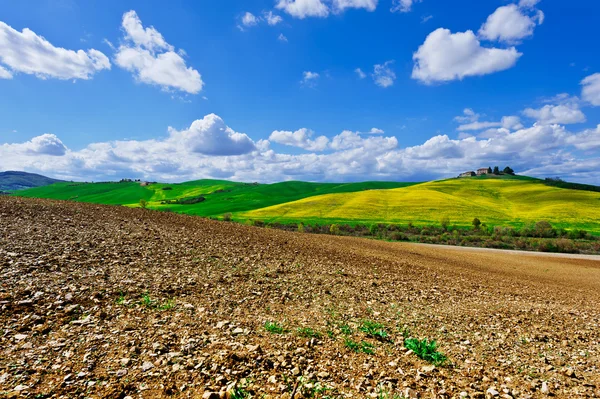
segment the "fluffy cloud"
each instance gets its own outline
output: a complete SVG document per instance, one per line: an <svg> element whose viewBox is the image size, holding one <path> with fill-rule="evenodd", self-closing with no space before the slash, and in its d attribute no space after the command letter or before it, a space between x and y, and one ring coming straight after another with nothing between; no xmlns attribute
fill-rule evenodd
<svg viewBox="0 0 600 399"><path fill-rule="evenodd" d="M398 143L396 137L372 137L364 138L360 136L360 132L354 132L346 130L341 133L333 137L330 144L330 148L336 151L346 150L360 148L370 152L375 150L380 151L387 151L396 148Z"/></svg>
<svg viewBox="0 0 600 399"><path fill-rule="evenodd" d="M333 7L334 11L341 12L348 8L354 8L358 9L363 8L369 11L373 11L377 8L378 0L333 0Z"/></svg>
<svg viewBox="0 0 600 399"><path fill-rule="evenodd" d="M542 23L545 15L539 10L533 15L526 9L515 4L508 5L499 7L495 12L488 17L486 22L481 27L479 31L479 36L485 40L500 41L514 43L520 40L533 35L535 26Z"/></svg>
<svg viewBox="0 0 600 399"><path fill-rule="evenodd" d="M312 87L316 86L316 81L319 79L320 75L319 73L308 71L304 71L303 74L303 79L301 80L301 84L306 85L304 86Z"/></svg>
<svg viewBox="0 0 600 399"><path fill-rule="evenodd" d="M582 100L586 101L595 106L600 106L600 73L596 73L583 79L581 83L583 87L582 90Z"/></svg>
<svg viewBox="0 0 600 399"><path fill-rule="evenodd" d="M469 108L463 109L463 115L454 117L454 120L460 123L457 130L461 132L472 131L478 131L493 128L497 128L509 131L523 128L519 116L504 116L499 122L485 121L478 121L481 115L476 113L473 109ZM494 135L498 132L495 130L487 132L487 135Z"/></svg>
<svg viewBox="0 0 600 399"><path fill-rule="evenodd" d="M259 20L256 16L249 12L247 12L242 16L241 21L243 25L243 26L248 27L256 26L258 24Z"/></svg>
<svg viewBox="0 0 600 399"><path fill-rule="evenodd" d="M513 131L499 127L492 135L452 139L445 135L438 135L419 145L399 149L397 138L380 135L362 137L358 132L345 131L329 139L323 136L312 139L309 129L301 129L297 132L273 132L269 140L307 149L299 154L280 153L270 148L268 140L252 141L249 137L230 128L216 115L208 115L180 131L170 128L168 136L164 139L138 141L134 140L92 143L80 151L68 150L55 135L42 135L24 143L0 144L0 169L31 171L68 179L104 180L128 177L167 181L178 181L202 178L219 178L247 181L273 182L294 179L318 181L350 181L374 179L400 180L422 180L453 176L465 170L488 165L509 165L521 173L542 177L547 174L590 183L600 183L597 170L600 166L600 126L577 133L570 132L564 126L539 124Z"/></svg>
<svg viewBox="0 0 600 399"><path fill-rule="evenodd" d="M586 117L580 109L577 103L566 103L568 104L550 105L546 105L541 108L537 109L528 108L523 111L523 114L528 117L534 119L539 123L544 124L572 124L586 122Z"/></svg>
<svg viewBox="0 0 600 399"><path fill-rule="evenodd" d="M61 156L65 154L67 149L60 139L56 135L52 134L43 134L43 135L35 137L29 142L25 143L24 146L27 150L33 153L38 154L56 156Z"/></svg>
<svg viewBox="0 0 600 399"><path fill-rule="evenodd" d="M280 16L275 14L271 11L267 11L269 12L264 12L263 15L264 18L270 26L274 26L282 22L283 18Z"/></svg>
<svg viewBox="0 0 600 399"><path fill-rule="evenodd" d="M288 131L276 131L272 132L269 138L270 141L289 146L301 148L310 151L323 151L328 147L329 139L324 136L320 136L313 140L311 138L315 132L305 128L302 128L294 132Z"/></svg>
<svg viewBox="0 0 600 399"><path fill-rule="evenodd" d="M172 128L169 129L170 138L170 142L180 145L192 152L207 155L213 155L226 156L246 154L256 149L254 142L245 134L236 132L226 125L224 121L218 116L214 114L209 114L202 119L194 121L189 128L182 131L178 131Z"/></svg>
<svg viewBox="0 0 600 399"><path fill-rule="evenodd" d="M383 134L385 133L384 130L377 128L373 127L375 128L370 128L372 129L368 132L365 133L367 134Z"/></svg>
<svg viewBox="0 0 600 399"><path fill-rule="evenodd" d="M329 16L329 8L320 0L279 0L276 6L276 8L280 9L292 16L296 18L303 19L307 17L319 17L323 18Z"/></svg>
<svg viewBox="0 0 600 399"><path fill-rule="evenodd" d="M340 13L349 8L360 9L365 9L368 11L375 11L379 0L277 0L276 8L284 11L293 17L301 19L308 17L317 17L324 18L330 15L330 13Z"/></svg>
<svg viewBox="0 0 600 399"><path fill-rule="evenodd" d="M410 12L412 9L413 4L416 3L423 1L421 0L393 0L392 4L392 8L389 10L392 12L401 12L403 13Z"/></svg>
<svg viewBox="0 0 600 399"><path fill-rule="evenodd" d="M585 151L600 150L600 125L597 125L595 129L588 129L578 134L569 137L568 142L571 145L575 146L577 149Z"/></svg>
<svg viewBox="0 0 600 399"><path fill-rule="evenodd" d="M109 59L101 52L94 49L74 51L54 46L43 37L25 27L21 33L5 23L0 21L0 62L10 69L10 71L0 65L0 78L10 79L15 72L30 74L42 79L52 78L63 79L79 79L86 80L91 79L94 74L104 69L110 69L111 65Z"/></svg>
<svg viewBox="0 0 600 399"><path fill-rule="evenodd" d="M361 68L356 68L354 72L357 74L360 79L362 79L366 78L367 74L363 72Z"/></svg>
<svg viewBox="0 0 600 399"><path fill-rule="evenodd" d="M12 79L13 77L12 73L1 66L0 67L0 79Z"/></svg>
<svg viewBox="0 0 600 399"><path fill-rule="evenodd" d="M425 41L413 55L413 59L415 63L411 77L427 84L450 81L470 76L480 76L508 69L514 66L521 55L514 47L503 49L482 47L480 42L472 31L461 32L453 34L449 29L439 28L428 35Z"/></svg>
<svg viewBox="0 0 600 399"><path fill-rule="evenodd" d="M374 67L374 71L372 77L376 85L381 86L379 87L386 88L391 86L394 84L396 77L395 73L390 67L395 61L388 61L383 64L376 64Z"/></svg>
<svg viewBox="0 0 600 399"><path fill-rule="evenodd" d="M164 91L176 90L192 94L198 94L202 89L204 84L198 71L187 66L182 55L186 54L181 50L176 53L174 47L167 43L161 34L153 27L144 28L136 12L132 10L123 14L122 27L125 34L124 43L118 48L115 58L116 64L132 73L138 82L160 86Z"/></svg>
<svg viewBox="0 0 600 399"><path fill-rule="evenodd" d="M278 36L278 40L281 42L287 43L288 42L288 38L284 35L282 33Z"/></svg>

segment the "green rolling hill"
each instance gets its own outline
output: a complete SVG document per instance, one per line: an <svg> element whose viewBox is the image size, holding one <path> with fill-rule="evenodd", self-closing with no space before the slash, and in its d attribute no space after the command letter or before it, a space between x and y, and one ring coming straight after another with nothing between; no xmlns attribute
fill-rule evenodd
<svg viewBox="0 0 600 399"><path fill-rule="evenodd" d="M147 201L147 208L208 217L221 217L230 212L236 221L259 220L268 223L331 223L368 224L379 223L392 224L439 225L441 218L449 218L453 225L468 227L476 216L486 224L518 227L545 219L557 228L583 229L600 236L600 193L598 187L561 183L559 187L554 183L523 176L489 176L417 183L369 182L340 184L330 183L313 183L294 181L270 184L243 183L219 180L201 180L175 184L156 183L145 186L137 182L79 183L64 182L20 191L13 194L25 197L45 198L137 207L142 199Z"/></svg>
<svg viewBox="0 0 600 399"><path fill-rule="evenodd" d="M16 195L26 197L65 200L135 207L139 206L141 199L146 200L150 209L166 210L198 216L221 216L225 213L231 213L252 210L297 200L312 196L326 194L356 192L375 189L389 189L409 186L416 183L376 182L346 183L313 183L294 181L271 184L242 183L218 180L199 180L176 184L157 183L143 186L138 182L76 183L59 183L49 186L20 191ZM185 205L165 202L181 200L193 200L202 196L203 202Z"/></svg>
<svg viewBox="0 0 600 399"><path fill-rule="evenodd" d="M315 196L292 202L235 214L236 218L261 220L268 223L276 222L287 223L295 222L314 223L390 223L424 225L437 225L444 216L457 226L469 226L475 217L488 224L519 227L527 223L546 220L556 227L570 229L583 229L600 235L600 193L592 191L568 189L550 186L541 180L524 177L508 177L504 178L479 178L453 179L424 183L403 188L350 193L343 193Z"/></svg>

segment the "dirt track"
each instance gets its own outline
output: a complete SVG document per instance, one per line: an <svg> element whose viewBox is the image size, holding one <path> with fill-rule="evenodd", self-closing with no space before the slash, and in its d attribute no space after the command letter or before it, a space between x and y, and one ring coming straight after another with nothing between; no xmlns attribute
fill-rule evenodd
<svg viewBox="0 0 600 399"><path fill-rule="evenodd" d="M0 396L117 398L200 397L206 392L223 392L235 382L258 397L289 397L295 387L295 397L377 397L377 392L387 391L419 398L482 397L600 397L600 261L471 251L339 237L290 233L172 214L95 205L0 197ZM404 335L437 340L450 362L434 369L404 348ZM392 340L381 342L365 336L357 327L366 319L385 324ZM344 339L368 342L374 346L375 354L355 353L344 346ZM274 335L263 328L266 321L280 322L289 332ZM320 338L303 338L296 330L301 327L319 331Z"/></svg>

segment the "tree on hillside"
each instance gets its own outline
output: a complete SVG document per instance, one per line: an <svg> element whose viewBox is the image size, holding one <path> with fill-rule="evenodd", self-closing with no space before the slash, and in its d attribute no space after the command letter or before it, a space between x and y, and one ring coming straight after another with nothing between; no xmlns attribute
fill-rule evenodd
<svg viewBox="0 0 600 399"><path fill-rule="evenodd" d="M144 199L140 199L139 204L141 208L145 209L147 208L148 202Z"/></svg>
<svg viewBox="0 0 600 399"><path fill-rule="evenodd" d="M500 171L498 166L495 166L493 170L493 174L496 175L500 175Z"/></svg>
<svg viewBox="0 0 600 399"><path fill-rule="evenodd" d="M481 222L478 218L474 218L472 222L472 224L475 230L478 230L480 227L481 226Z"/></svg>
<svg viewBox="0 0 600 399"><path fill-rule="evenodd" d="M441 225L443 229L447 231L449 227L450 223L450 220L448 216L444 216L441 220Z"/></svg>
<svg viewBox="0 0 600 399"><path fill-rule="evenodd" d="M503 171L503 173L510 175L515 175L515 173L513 169L508 166L506 166Z"/></svg>
<svg viewBox="0 0 600 399"><path fill-rule="evenodd" d="M488 167L488 174L492 174L493 172L491 167Z"/></svg>

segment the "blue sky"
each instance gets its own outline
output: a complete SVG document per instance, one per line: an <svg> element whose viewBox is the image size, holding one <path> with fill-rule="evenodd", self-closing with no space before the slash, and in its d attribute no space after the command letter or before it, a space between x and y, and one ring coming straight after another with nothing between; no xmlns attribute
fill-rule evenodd
<svg viewBox="0 0 600 399"><path fill-rule="evenodd" d="M513 166L518 172L600 184L600 74L596 21L600 3L589 0L567 3L554 0L477 1L405 0L252 0L202 1L147 1L38 1L0 2L0 153L0 170L19 169L72 179L100 180L130 177L175 181L209 177L264 182L294 179L321 181L382 180L419 180L452 176L462 171L488 165Z"/></svg>

